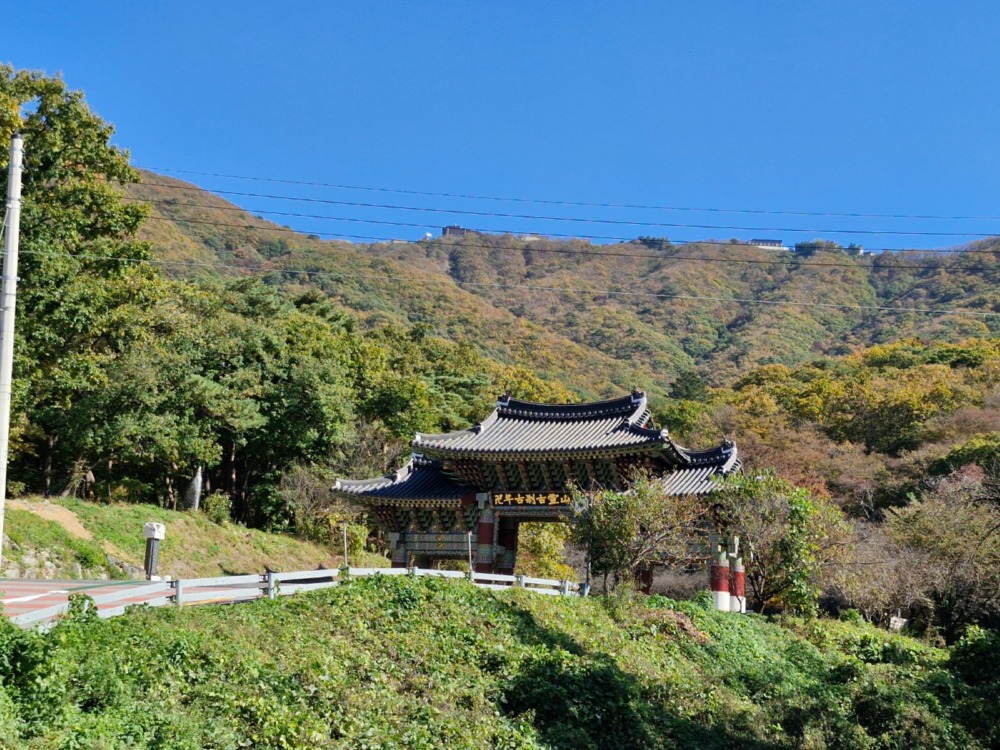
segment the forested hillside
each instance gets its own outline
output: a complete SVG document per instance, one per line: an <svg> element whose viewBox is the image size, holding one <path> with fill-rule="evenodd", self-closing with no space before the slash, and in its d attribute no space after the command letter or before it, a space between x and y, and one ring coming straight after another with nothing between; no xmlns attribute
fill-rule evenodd
<svg viewBox="0 0 1000 750"><path fill-rule="evenodd" d="M952 251L863 254L822 241L801 244L795 251L759 247L731 240L675 245L663 239L646 238L623 244L595 245L583 240L554 241L505 235L472 234L407 243L365 245L304 237L241 211L216 197L171 178L144 172L143 181L128 193L151 206L151 218L142 231L172 275L266 272L272 283L319 286L338 304L359 313L368 325L390 320L424 324L444 338L472 340L488 357L528 364L541 376L566 383L582 396L607 396L638 383L653 393L667 393L679 373L695 370L710 383L724 385L758 364L797 364L862 346L914 336L951 341L1000 333L1000 295L997 291L999 242L986 241Z"/></svg>

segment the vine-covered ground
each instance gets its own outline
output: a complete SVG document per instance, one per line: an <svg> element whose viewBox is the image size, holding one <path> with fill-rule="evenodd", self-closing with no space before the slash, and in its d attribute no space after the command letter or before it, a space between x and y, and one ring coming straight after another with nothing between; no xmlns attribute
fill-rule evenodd
<svg viewBox="0 0 1000 750"><path fill-rule="evenodd" d="M998 640L975 629L948 652L862 624L824 620L779 620L715 613L700 603L620 595L605 599L548 598L522 591L488 593L460 581L377 577L322 592L241 605L139 611L106 622L95 619L84 602L49 633L25 632L0 621L0 745L6 748L449 748L852 748L953 748L997 746L1000 736L992 720L1000 686L988 665L996 662Z"/></svg>

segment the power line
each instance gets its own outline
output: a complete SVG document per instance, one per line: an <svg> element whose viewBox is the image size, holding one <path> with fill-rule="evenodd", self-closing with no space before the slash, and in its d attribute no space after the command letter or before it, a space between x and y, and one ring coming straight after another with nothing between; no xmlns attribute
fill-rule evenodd
<svg viewBox="0 0 1000 750"><path fill-rule="evenodd" d="M677 255L658 255L617 251L586 250L573 248L531 247L520 248L502 247L464 242L460 245L451 245L441 238L420 240L416 242L404 241L408 244L434 244L445 247L473 248L497 251L593 256L598 257L615 257L670 261L680 260L696 262L749 265L795 265L800 268L825 267L863 268L855 263L819 261L804 262L791 255L770 260L739 258L713 258ZM882 265L871 264L872 270L936 270L945 268L967 272L997 271L999 266L949 266L922 264L893 263ZM147 220L190 223L243 229L249 225L188 219L171 219L167 217L149 216ZM397 239L364 235L354 235L321 232L313 234L341 239L366 240L379 243L401 242ZM334 217L317 216L312 218L322 218L339 221L398 225L394 222ZM299 231L284 227L252 228L256 230L285 232L303 236ZM718 243L695 241L683 244L732 246L729 243ZM261 211L257 213L287 215L280 212ZM244 210L235 207L226 210Z"/></svg>
<svg viewBox="0 0 1000 750"><path fill-rule="evenodd" d="M202 203L177 202L173 199L159 199L127 198L127 200L156 205L202 208L211 210L240 212L258 215L279 216L289 218L299 218L404 227L423 229L438 228L438 224L394 221L388 220L300 213L241 207L236 205L214 206ZM546 232L544 236L565 239L606 240L618 243L630 242L636 238L628 237L581 234L566 234ZM518 235L517 231L501 228L491 229L464 227L469 231L481 234L496 233ZM729 242L696 241L673 241L672 245L693 244L712 244L729 245Z"/></svg>
<svg viewBox="0 0 1000 750"><path fill-rule="evenodd" d="M748 298L672 294L642 291L614 290L599 290L569 287L460 281L455 279L431 279L421 278L418 283L425 284L429 283L472 287L554 292L562 294L579 294L602 297L650 297L667 300L684 300L757 305L859 310L876 313L909 314L947 314L991 318L1000 318L1000 312L970 310L959 308L917 308L871 305L809 302L785 300L766 300L754 297ZM338 279L350 278L394 282L415 282L413 276L390 276L329 271L313 271L300 269L268 268L261 266L237 266L194 261L173 261L161 259L93 256L75 254L70 257L104 262L141 263L165 266L202 267L216 270L251 271L264 275L278 274L326 277ZM66 257L65 253L38 251L28 251L23 254L39 256Z"/></svg>
<svg viewBox="0 0 1000 750"><path fill-rule="evenodd" d="M300 237L307 236L365 240L378 243L393 242L413 244L431 242L445 243L445 238L411 240L394 237L380 237L358 234L340 234L333 232L306 232L282 226L258 227L251 224L235 224L226 222L158 216L146 216L148 220L256 230L289 233ZM449 247L472 247L490 250L527 250L540 253L561 253L573 255L601 255L672 260L687 260L726 263L776 264L782 260L759 260L739 258L708 258L654 255L542 247L508 248L464 242L460 245L445 245ZM185 206L246 213L258 219L260 214L309 218L358 223L427 228L435 225L309 214L304 214L241 208L237 206L213 206L197 203L176 203L168 199L163 201L147 200L143 202L155 205ZM929 250L902 248L870 248L864 251L871 257L885 258L894 253L921 253L935 255L1000 254L1000 250L951 249ZM722 247L747 247L748 243L714 240L664 240L670 246L704 245ZM568 239L604 239L615 240L620 244L633 244L636 238L618 237L600 237L593 235L547 235ZM814 265L841 266L847 268L857 268L857 263L803 263L790 254L790 260L803 266ZM940 269L942 265L916 265L894 264L883 268ZM964 271L985 271L994 270L992 266L959 266ZM490 230L466 229L477 234L490 234Z"/></svg>
<svg viewBox="0 0 1000 750"><path fill-rule="evenodd" d="M449 215L523 219L538 221L548 221L642 227L765 232L823 233L834 234L916 236L935 237L964 237L981 239L995 236L995 233L923 231L869 230L826 228L755 227L725 225L635 221L631 220L550 216L455 209L429 208L401 205L372 203L321 198L298 197L237 191L209 190L194 186L147 182L141 184L173 190L190 191L240 197L319 204L418 212Z"/></svg>
<svg viewBox="0 0 1000 750"><path fill-rule="evenodd" d="M549 205L559 205L594 208L616 208L684 212L726 213L761 215L778 215L824 217L930 220L963 220L1000 221L1000 216L909 214L889 214L854 212L800 211L736 208L720 208L653 205L607 202L592 202L516 197L505 197L457 193L425 191L319 182L186 170L160 167L137 167L154 173L163 172L229 179L336 189L459 199Z"/></svg>
<svg viewBox="0 0 1000 750"><path fill-rule="evenodd" d="M408 227L424 229L440 227L438 223L399 222L387 220L346 217L246 208L232 204L218 206L201 203L180 202L171 198L159 199L128 197L127 200L157 205L206 208L215 211L232 211L258 215L263 214L277 216ZM865 249L869 254L914 252L941 254L1000 254L1000 250L980 250L966 247L954 249L950 248L910 248L890 247L870 248ZM547 238L605 240L620 243L632 243L638 238L630 237L546 232L541 235ZM734 246L734 242L730 240L668 240L664 238L670 245L699 245ZM518 235L522 232L508 229L463 227L463 229L480 234L507 234ZM386 241L412 241L395 238L374 237L359 235L347 235L318 232L309 232L317 235ZM751 244L752 241L736 241L735 246ZM177 185L177 189L190 190L201 189ZM305 233L285 227L285 230L301 234ZM166 188L175 186L159 185ZM207 189L202 193L211 194ZM286 196L287 200L297 200ZM219 226L228 226L222 222Z"/></svg>

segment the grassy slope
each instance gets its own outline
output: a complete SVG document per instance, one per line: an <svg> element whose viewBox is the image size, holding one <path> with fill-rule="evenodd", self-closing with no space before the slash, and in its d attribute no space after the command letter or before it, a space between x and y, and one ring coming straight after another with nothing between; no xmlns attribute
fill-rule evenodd
<svg viewBox="0 0 1000 750"><path fill-rule="evenodd" d="M720 384L760 363L795 364L851 347L915 334L951 340L1000 332L1000 319L947 315L891 315L835 306L886 305L892 307L998 309L1000 304L992 278L999 268L995 242L983 242L958 255L913 253L855 258L839 250L823 250L808 258L741 244L697 244L653 249L640 244L594 245L581 241L525 241L509 236L488 235L414 243L365 245L310 239L243 212L221 199L199 191L177 190L186 183L146 172L146 184L131 188L132 195L156 201L144 233L163 259L226 264L225 274L251 267L268 269L277 284L315 284L371 324L388 321L425 322L443 337L469 339L498 361L525 364L544 376L561 380L584 396L606 396L637 384L655 393L666 390L678 371L698 367ZM208 273L204 266L170 266L175 275ZM796 307L779 303L797 301L832 306ZM747 304L728 300L760 299L772 304ZM608 296L606 289L630 293Z"/></svg>
<svg viewBox="0 0 1000 750"><path fill-rule="evenodd" d="M865 626L833 622L775 622L712 612L695 603L620 598L610 601L548 598L521 591L497 593L474 589L465 582L421 579L362 580L334 590L237 606L141 611L112 621L70 620L49 634L24 634L0 627L0 737L8 737L7 747L334 748L550 748L579 750L613 748L939 748L984 747L997 740L987 711L995 674L982 684L968 686L948 662L948 653ZM973 653L967 664L989 658L989 653Z"/></svg>
<svg viewBox="0 0 1000 750"><path fill-rule="evenodd" d="M51 500L74 512L93 539L89 541L69 533L55 521L46 520L24 510L11 511L7 517L6 534L21 548L48 549L53 559L64 562L60 575L74 576L72 563L79 562L89 577L114 571L113 566L107 565L105 553L137 566L142 566L145 544L142 533L144 523L154 521L165 524L168 533L161 547L159 569L162 574L178 577L202 577L226 574L262 572L266 566L279 570L300 570L314 568L321 564L334 568L341 563L341 557L328 548L285 535L268 533L231 524L221 525L213 523L203 514L172 511L146 505L98 504L72 499ZM362 562L369 564L384 562L383 558L368 556Z"/></svg>
<svg viewBox="0 0 1000 750"><path fill-rule="evenodd" d="M118 568L108 564L105 552L99 544L71 533L57 522L43 518L26 510L8 509L5 514L5 535L9 541L3 549L5 571L14 565L20 568L27 567L25 559L44 550L55 569L55 575L60 578L76 577L79 573L74 566L78 565L86 577L97 577L103 574L116 577L122 576Z"/></svg>

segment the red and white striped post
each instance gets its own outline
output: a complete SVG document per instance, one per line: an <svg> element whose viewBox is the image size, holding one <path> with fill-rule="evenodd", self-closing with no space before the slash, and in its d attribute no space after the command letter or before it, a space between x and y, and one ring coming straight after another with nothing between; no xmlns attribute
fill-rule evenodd
<svg viewBox="0 0 1000 750"><path fill-rule="evenodd" d="M736 555L731 562L731 582L730 605L729 609L733 612L746 613L745 582L745 571L742 558Z"/></svg>
<svg viewBox="0 0 1000 750"><path fill-rule="evenodd" d="M728 555L726 549L721 549L713 554L711 569L711 585L715 610L730 611L730 580Z"/></svg>

